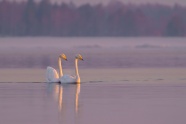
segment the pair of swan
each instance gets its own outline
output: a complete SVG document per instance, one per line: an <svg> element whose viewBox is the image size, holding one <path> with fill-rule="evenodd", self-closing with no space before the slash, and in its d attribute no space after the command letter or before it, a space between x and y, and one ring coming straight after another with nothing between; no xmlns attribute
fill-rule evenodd
<svg viewBox="0 0 186 124"><path fill-rule="evenodd" d="M59 76L57 72L54 68L53 68L49 66L47 67L46 78L47 82L53 82L68 83L80 83L80 78L78 70L78 60L83 60L82 56L79 54L75 56L75 76L67 75L63 75L62 68L62 59L66 60L67 62L67 58L65 54L61 54L58 59L59 72Z"/></svg>

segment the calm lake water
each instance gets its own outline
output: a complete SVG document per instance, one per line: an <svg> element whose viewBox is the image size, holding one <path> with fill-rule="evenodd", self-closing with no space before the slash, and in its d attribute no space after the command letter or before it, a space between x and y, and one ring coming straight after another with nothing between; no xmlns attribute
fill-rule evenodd
<svg viewBox="0 0 186 124"><path fill-rule="evenodd" d="M186 122L186 111L185 107L186 103L186 43L184 38L52 38L0 38L0 115L0 123L5 124L82 124L120 124L124 123L131 124L181 124ZM58 70L57 60L59 53L65 53L69 61L63 62L64 74L74 74L74 54L81 53L84 58L85 62L79 62L79 70L82 84L69 84L63 85L55 83L45 83L45 76L46 66L52 66Z"/></svg>
<svg viewBox="0 0 186 124"><path fill-rule="evenodd" d="M93 124L97 123L106 124L110 124L117 123L115 124L126 123L131 124L135 123L142 124L165 124L186 123L185 113L186 114L185 104L186 104L186 83L164 84L146 84L140 83L132 84L124 82L95 82L93 83L84 83L77 85L70 84L70 85L49 84L45 83L0 83L0 122L6 124L34 124L39 124L43 123L48 124Z"/></svg>

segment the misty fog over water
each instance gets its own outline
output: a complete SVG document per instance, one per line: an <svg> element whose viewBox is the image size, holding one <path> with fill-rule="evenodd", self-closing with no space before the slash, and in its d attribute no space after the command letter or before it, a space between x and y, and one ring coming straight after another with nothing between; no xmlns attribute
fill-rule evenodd
<svg viewBox="0 0 186 124"><path fill-rule="evenodd" d="M64 62L64 68L74 68L74 57L77 53L81 53L84 57L85 61L82 63L78 63L84 68L101 68L99 67L108 68L122 68L145 67L186 67L186 45L185 38L53 38L49 37L31 38L1 38L0 41L1 46L0 47L0 68L45 68L49 65L54 67L58 66L57 61L59 54L64 53L66 54L69 60L68 62Z"/></svg>

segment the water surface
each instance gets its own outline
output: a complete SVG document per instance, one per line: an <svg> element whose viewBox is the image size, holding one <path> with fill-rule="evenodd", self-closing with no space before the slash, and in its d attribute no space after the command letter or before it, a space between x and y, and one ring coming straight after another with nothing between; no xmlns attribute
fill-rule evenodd
<svg viewBox="0 0 186 124"><path fill-rule="evenodd" d="M49 84L45 83L0 83L0 122L8 124L25 124L42 123L49 124L53 123L54 124L87 124L87 123L91 124L100 123L104 124L123 123L134 124L132 123L147 124L162 124L166 123L170 124L181 123L186 122L185 116L186 112L185 106L186 102L186 85L182 83L168 84L133 84L121 82L112 82L108 83L106 82L95 82L93 83L84 83L77 85L73 84L69 85Z"/></svg>
<svg viewBox="0 0 186 124"><path fill-rule="evenodd" d="M185 73L186 69L182 68L153 68L113 69L115 68L110 69L80 69L80 74L82 82L81 84L69 84L63 85L56 83L45 83L45 69L4 69L0 71L0 73L4 78L1 77L0 90L0 122L7 124L34 124L32 123L39 124L43 123L48 124L91 124L100 123L105 124L122 123L135 124L133 123L144 124L166 124L164 123L173 124L186 122L185 116L186 112L185 106L186 102L186 83ZM75 70L63 70L67 73L73 72Z"/></svg>
<svg viewBox="0 0 186 124"><path fill-rule="evenodd" d="M7 124L114 124L121 124L125 123L130 124L181 124L186 122L186 111L185 107L186 103L186 45L185 38L50 38L30 38L0 38L0 123ZM51 66L58 70L57 60L60 53L65 53L69 61L63 62L64 74L74 74L74 57L77 53L81 53L85 61L79 63L79 71L82 83L78 84L61 85L56 83L46 83L46 67Z"/></svg>

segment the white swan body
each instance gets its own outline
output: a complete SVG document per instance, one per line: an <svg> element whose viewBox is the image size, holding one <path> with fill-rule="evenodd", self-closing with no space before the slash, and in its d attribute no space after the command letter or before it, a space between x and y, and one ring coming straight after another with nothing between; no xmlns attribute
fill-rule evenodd
<svg viewBox="0 0 186 124"><path fill-rule="evenodd" d="M63 75L62 68L62 64L61 59L67 60L66 55L65 54L61 54L58 59L59 72L59 76L57 72L54 68L53 68L49 66L47 68L46 74L46 78L47 82L59 82L59 77L62 77Z"/></svg>
<svg viewBox="0 0 186 124"><path fill-rule="evenodd" d="M75 74L77 75L73 76L67 75L63 75L63 76L59 78L60 83L80 83L80 78L78 68L78 60L83 60L82 56L79 54L75 56Z"/></svg>

